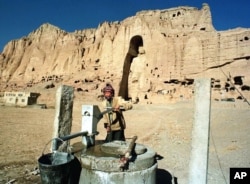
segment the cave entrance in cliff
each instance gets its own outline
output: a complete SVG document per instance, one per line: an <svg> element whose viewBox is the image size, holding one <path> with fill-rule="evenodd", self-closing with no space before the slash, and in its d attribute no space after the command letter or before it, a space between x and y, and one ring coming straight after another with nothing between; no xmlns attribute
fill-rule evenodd
<svg viewBox="0 0 250 184"><path fill-rule="evenodd" d="M137 57L139 48L141 46L143 46L143 40L141 36L140 35L136 35L131 38L129 48L124 61L123 70L122 78L120 84L119 92L118 95L122 97L126 100L130 99L129 98L128 93L128 81L130 70L131 65L134 57Z"/></svg>

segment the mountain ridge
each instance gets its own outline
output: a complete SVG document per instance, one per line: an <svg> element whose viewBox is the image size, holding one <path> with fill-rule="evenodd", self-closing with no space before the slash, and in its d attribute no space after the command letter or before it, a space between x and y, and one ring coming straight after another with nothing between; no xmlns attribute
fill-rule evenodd
<svg viewBox="0 0 250 184"><path fill-rule="evenodd" d="M0 56L0 83L2 91L26 89L28 84L32 86L47 81L58 82L71 85L77 88L87 88L95 93L100 91L97 86L102 86L109 82L113 84L121 96L134 99L138 98L142 99L146 96L150 96L158 91L167 91L169 96L191 98L192 94L191 87L187 86L187 79L195 80L196 78L205 77L213 79L212 83L219 81L220 88L216 92L219 97L223 96L231 79L230 87L236 87L234 78L242 75L243 85L250 86L250 80L248 71L250 51L250 28L240 28L224 31L216 31L212 24L212 17L209 5L204 3L200 10L194 7L183 6L161 10L150 10L138 12L133 16L120 21L102 23L96 28L67 32L49 23L45 23L25 37L11 41L6 45ZM179 81L176 86L170 81ZM86 85L86 81L92 81L91 85ZM178 93L172 93L173 89L177 89ZM236 86L240 91L243 86ZM237 98L237 93L230 96ZM16 89L12 86L20 86Z"/></svg>

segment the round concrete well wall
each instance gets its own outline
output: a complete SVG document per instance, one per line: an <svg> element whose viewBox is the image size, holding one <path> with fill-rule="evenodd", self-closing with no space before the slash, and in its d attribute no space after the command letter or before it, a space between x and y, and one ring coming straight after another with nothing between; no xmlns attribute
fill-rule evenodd
<svg viewBox="0 0 250 184"><path fill-rule="evenodd" d="M116 150L111 147L112 153L106 153L107 147L106 145L111 143L95 146L91 148L86 152L82 153L81 158L82 169L79 183L84 184L129 184L133 183L156 184L156 177L157 163L155 159L155 152L151 149L140 144L135 144L134 150L129 159L127 163L125 168L121 169L121 164L120 153L124 152L123 149L126 150L127 142L120 141L117 143L122 145Z"/></svg>

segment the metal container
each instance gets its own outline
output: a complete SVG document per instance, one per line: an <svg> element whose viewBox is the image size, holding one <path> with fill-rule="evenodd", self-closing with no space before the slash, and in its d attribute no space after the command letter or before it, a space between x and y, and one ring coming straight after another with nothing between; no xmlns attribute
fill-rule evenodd
<svg viewBox="0 0 250 184"><path fill-rule="evenodd" d="M38 160L40 173L41 179L42 184L52 184L50 183L57 184L68 183L70 175L71 163L74 158L74 156L70 154L63 152L52 152L54 153L49 153L41 156Z"/></svg>

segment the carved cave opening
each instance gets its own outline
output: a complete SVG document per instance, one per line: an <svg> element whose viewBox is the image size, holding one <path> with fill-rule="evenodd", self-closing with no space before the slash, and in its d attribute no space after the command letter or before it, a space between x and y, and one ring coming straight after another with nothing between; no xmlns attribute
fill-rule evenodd
<svg viewBox="0 0 250 184"><path fill-rule="evenodd" d="M143 46L143 40L141 36L140 35L136 35L131 38L128 51L125 57L123 67L123 72L119 90L118 95L122 97L126 100L130 99L129 98L128 93L128 81L130 70L131 64L133 60L134 57L137 57L139 48L141 46Z"/></svg>
<svg viewBox="0 0 250 184"><path fill-rule="evenodd" d="M236 76L232 79L234 79L234 84L237 85L243 85L242 76Z"/></svg>

